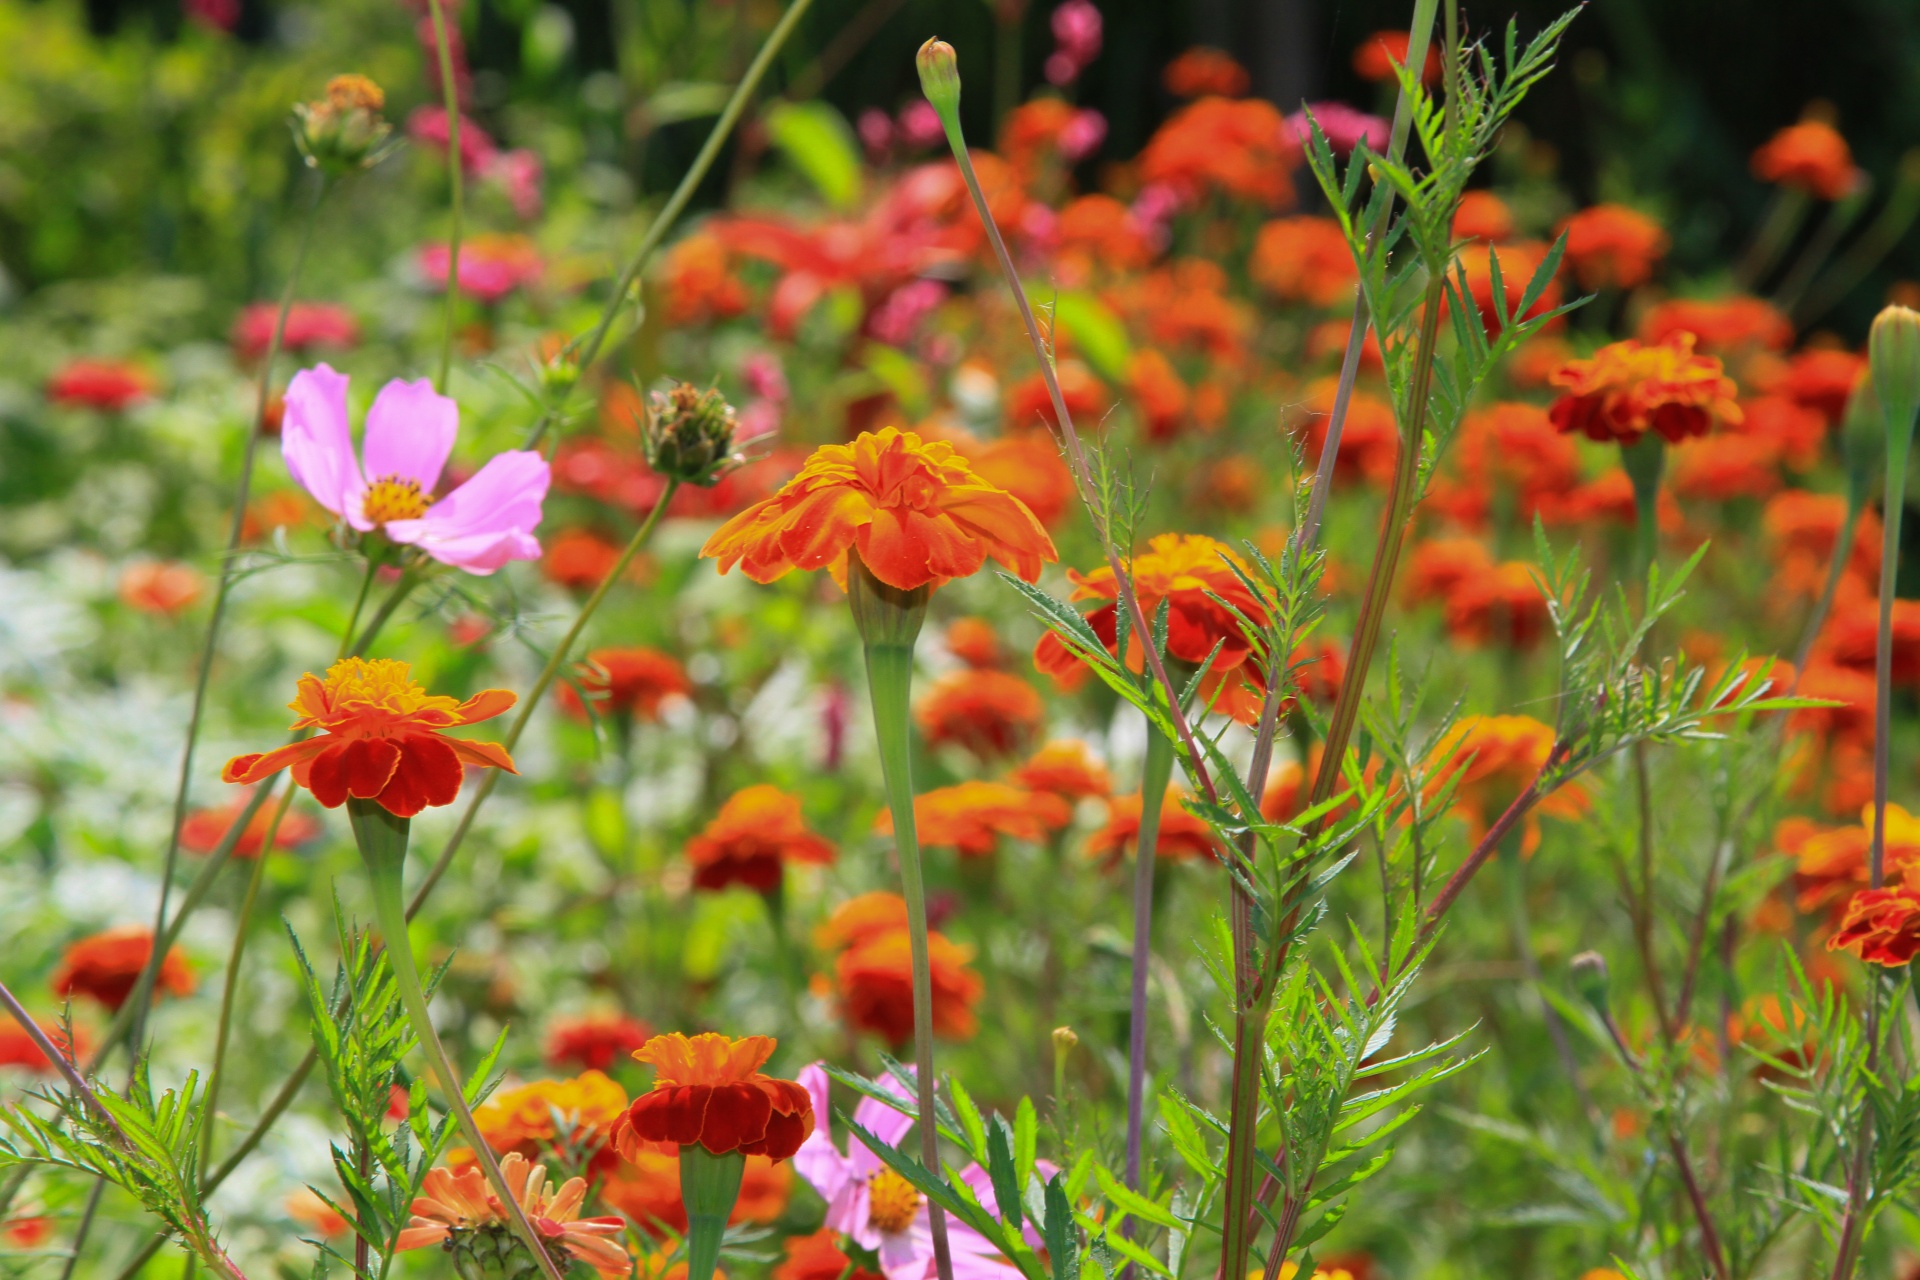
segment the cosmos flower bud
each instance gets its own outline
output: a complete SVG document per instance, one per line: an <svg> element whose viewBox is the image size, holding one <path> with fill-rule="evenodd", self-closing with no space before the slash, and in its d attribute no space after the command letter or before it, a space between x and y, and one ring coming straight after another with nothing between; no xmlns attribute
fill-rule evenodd
<svg viewBox="0 0 1920 1280"><path fill-rule="evenodd" d="M1052 1033L1052 1039L1055 1053L1057 1057L1065 1057L1079 1044L1079 1037L1070 1026L1061 1026L1054 1029Z"/></svg>
<svg viewBox="0 0 1920 1280"><path fill-rule="evenodd" d="M296 143L308 164L336 178L358 169L369 167L383 156L392 127L383 119L384 93L377 84L364 76L349 74L334 77L327 85L325 98L295 105L292 127Z"/></svg>
<svg viewBox="0 0 1920 1280"><path fill-rule="evenodd" d="M649 465L658 473L688 483L710 488L740 460L733 449L738 424L734 409L717 389L700 390L682 381L666 392L654 392L645 428L644 445Z"/></svg>
<svg viewBox="0 0 1920 1280"><path fill-rule="evenodd" d="M1607 1015L1609 1004L1610 972L1606 960L1599 952L1590 950L1578 954L1569 961L1572 984L1577 993L1603 1017Z"/></svg>
<svg viewBox="0 0 1920 1280"><path fill-rule="evenodd" d="M1889 305L1877 316L1870 331L1869 346L1870 366L1875 391L1885 411L1889 440L1903 442L1911 439L1916 415L1920 410L1920 313L1904 306Z"/></svg>
<svg viewBox="0 0 1920 1280"><path fill-rule="evenodd" d="M935 38L924 43L918 52L916 62L924 95L946 123L958 110L961 87L957 66L957 53L950 44Z"/></svg>

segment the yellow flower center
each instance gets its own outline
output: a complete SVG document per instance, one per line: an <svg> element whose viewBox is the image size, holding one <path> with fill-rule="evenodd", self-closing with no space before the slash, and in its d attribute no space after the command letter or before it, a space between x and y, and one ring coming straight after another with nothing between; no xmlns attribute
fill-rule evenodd
<svg viewBox="0 0 1920 1280"><path fill-rule="evenodd" d="M380 711L403 717L427 707L450 709L457 705L453 699L428 694L424 687L411 678L410 664L400 660L346 658L329 668L323 683L327 705L337 710L349 708ZM292 709L303 710L297 701Z"/></svg>
<svg viewBox="0 0 1920 1280"><path fill-rule="evenodd" d="M416 480L386 475L374 481L369 487L363 501L363 513L367 520L379 526L397 520L416 519L423 515L430 503Z"/></svg>
<svg viewBox="0 0 1920 1280"><path fill-rule="evenodd" d="M920 1195L905 1178L889 1169L875 1173L869 1182L870 1221L875 1228L885 1234L895 1234L907 1229L913 1221L920 1204Z"/></svg>

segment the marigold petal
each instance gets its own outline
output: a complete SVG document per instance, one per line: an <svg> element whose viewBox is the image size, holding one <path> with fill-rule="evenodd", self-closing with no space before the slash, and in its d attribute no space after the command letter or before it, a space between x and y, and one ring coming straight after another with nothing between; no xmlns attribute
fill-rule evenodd
<svg viewBox="0 0 1920 1280"><path fill-rule="evenodd" d="M700 1144L715 1154L723 1154L758 1142L765 1136L772 1113L772 1099L766 1091L753 1081L713 1087L699 1138Z"/></svg>
<svg viewBox="0 0 1920 1280"><path fill-rule="evenodd" d="M386 739L319 739L329 747L315 756L308 765L304 782L319 803L328 808L339 808L349 796L371 800L380 795L400 765L401 750L393 741Z"/></svg>
<svg viewBox="0 0 1920 1280"><path fill-rule="evenodd" d="M627 1115L633 1136L642 1141L678 1145L689 1145L700 1141L713 1086L703 1085L687 1085L657 1088L635 1100Z"/></svg>
<svg viewBox="0 0 1920 1280"><path fill-rule="evenodd" d="M985 550L962 532L957 523L908 508L883 508L872 513L871 522L854 537L864 564L881 581L902 591L973 574L985 563Z"/></svg>
<svg viewBox="0 0 1920 1280"><path fill-rule="evenodd" d="M517 774L517 769L505 748L497 743L448 738L444 740L464 764L480 767L491 767Z"/></svg>
<svg viewBox="0 0 1920 1280"><path fill-rule="evenodd" d="M386 785L377 796L381 805L397 816L410 818L426 807L450 804L457 798L463 778L463 767L451 741L432 734L417 734L398 740L400 758Z"/></svg>
<svg viewBox="0 0 1920 1280"><path fill-rule="evenodd" d="M488 689L481 691L458 706L453 712L454 718L453 723L462 725L477 723L497 716L512 708L517 703L517 695L511 691L503 689Z"/></svg>
<svg viewBox="0 0 1920 1280"><path fill-rule="evenodd" d="M327 738L318 737L287 745L268 753L258 753L236 756L227 763L222 772L223 781L231 783L255 783L295 763L314 757L332 745Z"/></svg>

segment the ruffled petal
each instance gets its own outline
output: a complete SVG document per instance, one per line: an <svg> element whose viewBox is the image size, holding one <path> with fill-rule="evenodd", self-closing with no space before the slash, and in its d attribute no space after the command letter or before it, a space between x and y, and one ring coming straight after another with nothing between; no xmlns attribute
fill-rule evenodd
<svg viewBox="0 0 1920 1280"><path fill-rule="evenodd" d="M381 805L398 817L410 818L425 808L450 804L457 798L463 777L461 760L450 740L426 732L395 740L400 745L400 761L378 798Z"/></svg>
<svg viewBox="0 0 1920 1280"><path fill-rule="evenodd" d="M431 494L438 484L458 432L458 403L436 392L431 381L424 378L410 382L395 378L384 386L367 414L361 450L365 475L370 482L388 478L415 482L423 494Z"/></svg>
<svg viewBox="0 0 1920 1280"><path fill-rule="evenodd" d="M757 1146L766 1134L772 1114L771 1098L765 1090L750 1081L734 1084L713 1086L699 1140L701 1145L716 1154Z"/></svg>
<svg viewBox="0 0 1920 1280"><path fill-rule="evenodd" d="M908 508L884 508L874 511L870 522L855 538L863 562L879 581L905 591L973 574L985 563L985 550L954 523Z"/></svg>
<svg viewBox="0 0 1920 1280"><path fill-rule="evenodd" d="M333 743L328 737L314 737L282 747L268 753L257 753L233 757L223 769L222 780L231 783L255 783L299 761L308 760L326 750Z"/></svg>
<svg viewBox="0 0 1920 1280"><path fill-rule="evenodd" d="M627 1115L634 1136L643 1141L685 1146L699 1142L713 1091L713 1086L691 1085L657 1088L635 1100Z"/></svg>
<svg viewBox="0 0 1920 1280"><path fill-rule="evenodd" d="M393 741L387 739L359 738L343 740L337 739L320 739L331 748L316 755L308 765L303 783L324 807L337 808L348 798L373 799L382 793L400 765L401 750Z"/></svg>
<svg viewBox="0 0 1920 1280"><path fill-rule="evenodd" d="M803 570L821 569L844 555L859 531L876 515L866 495L849 487L833 485L802 496L783 511L777 532L771 533L764 548L748 551L743 568L756 581L768 582L785 571L779 564Z"/></svg>
<svg viewBox="0 0 1920 1280"><path fill-rule="evenodd" d="M282 454L290 474L322 507L338 516L345 516L365 486L353 451L347 407L348 378L324 363L295 374L285 395L281 438ZM355 521L363 531L372 526Z"/></svg>
<svg viewBox="0 0 1920 1280"><path fill-rule="evenodd" d="M1044 563L1056 560L1057 554L1049 535L1033 513L1016 497L989 485L951 487L942 495L940 506L942 513L959 524L962 529L982 543L984 552L1026 581L1037 581Z"/></svg>

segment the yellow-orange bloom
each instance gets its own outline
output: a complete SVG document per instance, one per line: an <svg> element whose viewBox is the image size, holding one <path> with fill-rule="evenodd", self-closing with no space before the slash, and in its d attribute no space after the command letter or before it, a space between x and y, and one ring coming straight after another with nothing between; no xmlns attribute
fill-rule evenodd
<svg viewBox="0 0 1920 1280"><path fill-rule="evenodd" d="M795 569L828 569L844 583L848 552L855 549L877 580L906 591L974 574L990 557L1028 581L1036 580L1043 564L1056 558L1053 544L1034 514L1018 499L981 479L950 445L889 427L877 433L863 432L852 444L822 446L808 459L801 472L772 496L735 515L707 540L701 555L717 558L723 574L737 564L756 582L770 582Z"/></svg>
<svg viewBox="0 0 1920 1280"><path fill-rule="evenodd" d="M1025 746L1044 719L1044 703L1038 692L1025 680L1010 673L995 671L954 671L940 678L914 708L914 716L928 747L955 744L984 760L1008 756Z"/></svg>
<svg viewBox="0 0 1920 1280"><path fill-rule="evenodd" d="M968 780L949 787L935 789L914 797L915 822L920 843L931 848L952 848L965 857L984 857L996 852L1002 837L1036 843L1044 842L1050 830L1066 826L1071 820L1071 808L1057 796L1031 792L1005 783ZM875 831L888 836L894 831L891 813L883 810L876 819Z"/></svg>
<svg viewBox="0 0 1920 1280"><path fill-rule="evenodd" d="M474 1110L474 1119L488 1145L497 1154L517 1153L529 1159L543 1156L564 1141L566 1159L585 1158L589 1168L599 1172L610 1166L614 1158L607 1144L612 1127L629 1105L625 1089L599 1070L588 1070L573 1079L538 1080L498 1092ZM448 1164L460 1168L475 1159L470 1149L458 1148L449 1153ZM564 1140L555 1116L566 1125Z"/></svg>
<svg viewBox="0 0 1920 1280"><path fill-rule="evenodd" d="M1659 345L1646 345L1631 339L1603 346L1592 358L1571 360L1550 377L1552 384L1568 389L1548 412L1561 432L1579 432L1596 441L1631 443L1652 429L1672 443L1708 433L1715 421L1730 425L1742 422L1734 381L1725 376L1719 358L1695 354L1693 334L1681 330Z"/></svg>
<svg viewBox="0 0 1920 1280"><path fill-rule="evenodd" d="M1259 231L1248 266L1249 276L1282 301L1302 301L1321 308L1351 298L1358 273L1344 233L1333 218L1302 215L1268 221Z"/></svg>
<svg viewBox="0 0 1920 1280"><path fill-rule="evenodd" d="M1668 235L1656 220L1625 205L1601 204L1573 214L1562 226L1566 236L1565 259L1585 289L1609 287L1632 288L1648 280L1657 261L1666 254L1669 243Z"/></svg>
<svg viewBox="0 0 1920 1280"><path fill-rule="evenodd" d="M1435 771L1427 783L1428 793L1437 795L1451 780L1458 779L1453 806L1477 841L1491 824L1533 782L1548 759L1555 741L1552 727L1528 716L1472 716L1462 718L1434 748L1432 759L1447 762ZM1577 783L1567 782L1554 789L1528 812L1523 830L1522 853L1530 854L1540 845L1539 814L1573 819L1586 811L1590 797Z"/></svg>
<svg viewBox="0 0 1920 1280"><path fill-rule="evenodd" d="M237 756L228 762L221 775L228 783L255 783L291 765L296 784L307 787L323 806L336 809L350 797L375 801L398 817L409 818L426 807L450 804L457 796L467 765L518 771L500 745L445 737L441 730L495 717L514 706L516 695L506 690L485 690L460 703L448 696L430 695L411 678L409 663L397 660L346 658L330 667L324 680L303 674L290 709L298 713L292 729L319 729L319 734L268 753Z"/></svg>
<svg viewBox="0 0 1920 1280"><path fill-rule="evenodd" d="M835 858L834 846L805 826L800 799L766 783L747 787L730 797L712 821L686 846L686 854L694 869L694 883L697 888L715 890L737 883L762 893L773 891L781 882L784 863L828 864Z"/></svg>
<svg viewBox="0 0 1920 1280"><path fill-rule="evenodd" d="M1077 739L1062 739L1048 742L1010 776L1014 783L1031 791L1048 793L1070 802L1088 798L1104 798L1113 792L1110 774L1085 742Z"/></svg>
<svg viewBox="0 0 1920 1280"><path fill-rule="evenodd" d="M500 1171L508 1189L546 1245L558 1247L603 1275L628 1276L631 1263L619 1240L626 1226L618 1216L580 1217L589 1185L583 1177L571 1178L556 1190L548 1189L546 1169L513 1152L500 1161ZM491 1191L482 1171L476 1165L456 1172L442 1167L428 1171L422 1183L422 1194L413 1201L411 1222L394 1243L397 1252L434 1246L456 1252L474 1233L493 1232L504 1241L508 1218L504 1207Z"/></svg>
<svg viewBox="0 0 1920 1280"><path fill-rule="evenodd" d="M1851 191L1860 178L1845 139L1831 125L1817 121L1805 121L1782 129L1753 153L1751 164L1754 174L1766 182L1802 190L1828 201L1837 200Z"/></svg>
<svg viewBox="0 0 1920 1280"><path fill-rule="evenodd" d="M1187 793L1176 783L1168 787L1162 804L1155 848L1156 858L1174 860L1198 860L1214 857L1218 852L1210 828L1186 808ZM1143 794L1136 792L1128 795L1115 796L1109 802L1107 823L1089 838L1085 854L1111 866L1138 844L1143 810Z"/></svg>

